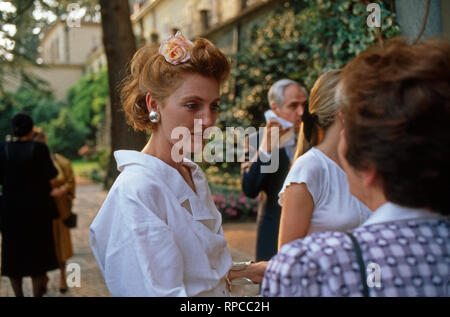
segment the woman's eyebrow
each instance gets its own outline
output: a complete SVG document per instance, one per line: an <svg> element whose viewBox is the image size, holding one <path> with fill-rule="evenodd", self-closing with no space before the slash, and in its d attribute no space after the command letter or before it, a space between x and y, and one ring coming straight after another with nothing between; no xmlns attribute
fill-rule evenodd
<svg viewBox="0 0 450 317"><path fill-rule="evenodd" d="M204 101L203 100L203 98L193 95L195 96L187 96L182 98L183 100L192 99L196 99Z"/></svg>
<svg viewBox="0 0 450 317"><path fill-rule="evenodd" d="M197 96L193 95L195 96L189 96L182 98L182 101L193 100L193 99L201 101L206 101L201 97ZM211 102L213 103L221 100L219 96L218 98L215 99Z"/></svg>

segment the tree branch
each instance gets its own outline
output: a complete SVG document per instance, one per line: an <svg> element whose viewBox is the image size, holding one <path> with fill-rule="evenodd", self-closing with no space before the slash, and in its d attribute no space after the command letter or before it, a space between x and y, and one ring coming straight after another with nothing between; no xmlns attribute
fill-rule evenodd
<svg viewBox="0 0 450 317"><path fill-rule="evenodd" d="M424 16L422 22L422 26L420 31L416 39L413 43L413 44L417 44L418 40L419 41L425 30L427 20L430 6L431 0L427 0Z"/></svg>

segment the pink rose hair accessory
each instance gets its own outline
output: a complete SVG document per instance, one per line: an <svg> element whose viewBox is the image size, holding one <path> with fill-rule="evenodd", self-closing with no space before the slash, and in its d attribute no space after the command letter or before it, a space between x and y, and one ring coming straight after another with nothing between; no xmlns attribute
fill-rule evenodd
<svg viewBox="0 0 450 317"><path fill-rule="evenodd" d="M183 37L179 30L175 35L170 36L167 40L162 43L159 49L159 54L165 57L165 60L169 63L173 65L178 65L187 62L191 57L190 52L194 45L191 41L188 40Z"/></svg>

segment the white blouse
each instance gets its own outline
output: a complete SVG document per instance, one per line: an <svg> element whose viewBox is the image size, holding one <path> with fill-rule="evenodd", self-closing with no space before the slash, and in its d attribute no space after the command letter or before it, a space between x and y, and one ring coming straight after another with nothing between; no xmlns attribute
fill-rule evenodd
<svg viewBox="0 0 450 317"><path fill-rule="evenodd" d="M355 228L364 223L371 214L371 210L350 193L347 178L345 172L332 160L318 149L312 148L295 161L287 176L279 195L279 203L282 207L284 193L287 187L294 183L305 183L314 201L314 208L309 228L308 235L315 232L334 231L347 231Z"/></svg>
<svg viewBox="0 0 450 317"><path fill-rule="evenodd" d="M361 226L366 226L383 223L390 222L400 221L414 219L445 219L445 217L436 212L433 212L427 209L423 208L415 208L402 206L391 202L387 201L375 210L371 215Z"/></svg>
<svg viewBox="0 0 450 317"><path fill-rule="evenodd" d="M111 189L99 212L90 227L90 241L92 250L112 296L229 296L224 278L231 267L232 261L221 226L222 218L213 201L206 177L198 166L186 158L183 163L190 168L197 194L187 184L177 170L155 157L137 151L116 151L115 156L120 174Z"/></svg>

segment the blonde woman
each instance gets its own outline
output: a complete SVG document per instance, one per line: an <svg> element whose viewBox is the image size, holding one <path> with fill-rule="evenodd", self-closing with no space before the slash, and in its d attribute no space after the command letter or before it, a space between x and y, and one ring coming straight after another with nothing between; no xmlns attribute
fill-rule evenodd
<svg viewBox="0 0 450 317"><path fill-rule="evenodd" d="M289 173L279 194L279 203L282 207L282 211L280 224L279 247L289 242L306 236L314 232L335 231L346 231L359 226L370 216L370 210L350 194L347 180L337 153L340 136L340 132L343 128L343 121L339 106L334 99L335 92L340 76L340 70L331 70L319 77L311 91L309 111L313 119L312 131L305 131L305 125L302 126L296 154L296 159ZM310 145L304 136L311 135Z"/></svg>

